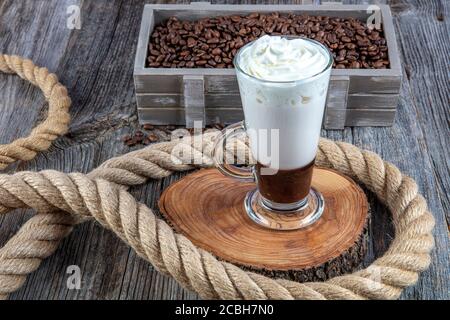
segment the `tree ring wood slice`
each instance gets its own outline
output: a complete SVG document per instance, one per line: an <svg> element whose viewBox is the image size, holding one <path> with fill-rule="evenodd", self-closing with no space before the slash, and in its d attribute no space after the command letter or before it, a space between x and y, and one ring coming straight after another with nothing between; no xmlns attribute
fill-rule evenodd
<svg viewBox="0 0 450 320"><path fill-rule="evenodd" d="M168 187L163 193L159 201L159 206L162 213L175 230L189 238L194 244L210 252L219 258L238 265L248 270L252 270L267 275L301 281L313 281L322 280L353 271L363 261L367 248L368 201L364 192L353 180L333 170L318 168L314 168L312 185L321 192L325 200L325 208L322 217L310 226L303 229L288 231L271 230L260 226L249 218L244 209L244 199L248 191L256 187L254 183L245 183L225 176L216 169L203 169L188 175Z"/></svg>

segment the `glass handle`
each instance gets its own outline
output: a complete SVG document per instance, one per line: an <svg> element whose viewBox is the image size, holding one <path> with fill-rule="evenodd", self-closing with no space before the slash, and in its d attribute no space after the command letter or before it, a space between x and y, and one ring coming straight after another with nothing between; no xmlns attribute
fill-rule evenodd
<svg viewBox="0 0 450 320"><path fill-rule="evenodd" d="M227 156L224 157L226 150L227 140L233 138L242 133L246 131L243 120L225 128L218 137L214 147L213 156L213 160L215 165L224 175L229 176L243 181L254 182L254 177L252 168L245 168L239 167L235 165L227 163Z"/></svg>

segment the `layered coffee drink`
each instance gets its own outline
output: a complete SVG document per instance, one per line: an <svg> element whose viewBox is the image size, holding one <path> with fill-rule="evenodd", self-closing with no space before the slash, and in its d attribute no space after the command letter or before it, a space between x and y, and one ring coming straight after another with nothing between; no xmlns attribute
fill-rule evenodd
<svg viewBox="0 0 450 320"><path fill-rule="evenodd" d="M267 200L277 203L296 203L306 198L310 189L313 165L317 149L328 86L330 70L321 73L327 66L329 62L329 54L325 52L323 47L305 39L293 39L265 36L256 41L249 47L243 49L236 62L244 73L238 73L238 78L245 116L245 125L250 138L253 156L258 162L256 172L260 193ZM259 130L278 130L279 134L278 149L279 156L278 163L271 163L261 157L261 151L274 148L260 148L267 141L261 141ZM268 171L266 175L260 169L265 167L274 168L273 172Z"/></svg>
<svg viewBox="0 0 450 320"><path fill-rule="evenodd" d="M332 62L332 58L327 48L318 42L308 39L280 36L270 36L266 35L240 49L234 61L244 111L245 119L241 130L247 132L253 157L257 161L253 171L258 188L246 198L246 209L252 219L265 226L280 229L291 229L302 227L315 221L323 212L323 200L319 192L310 188L326 100ZM297 220L287 226L284 222L287 216Z"/></svg>

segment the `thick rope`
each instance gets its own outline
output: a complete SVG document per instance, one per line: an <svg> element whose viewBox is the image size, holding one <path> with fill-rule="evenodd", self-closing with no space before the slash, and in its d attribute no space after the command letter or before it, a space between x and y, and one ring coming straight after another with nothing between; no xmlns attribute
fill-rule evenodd
<svg viewBox="0 0 450 320"><path fill-rule="evenodd" d="M41 89L49 105L47 118L32 130L28 137L18 139L9 144L3 145L0 144L0 170L4 169L12 163L18 160L30 160L34 158L37 153L48 149L53 141L59 136L67 132L70 120L69 109L71 102L66 89L58 80L57 76L51 73L45 68L35 66L31 60L26 59L16 56L11 56L0 53L0 71L4 73L15 74L28 81Z"/></svg>
<svg viewBox="0 0 450 320"><path fill-rule="evenodd" d="M412 179L404 175L393 165L384 161L373 152L363 151L352 145L321 139L317 159L317 165L335 169L350 176L376 194L380 201L386 204L392 213L396 235L387 252L366 269L322 282L299 283L287 280L274 279L243 270L232 264L218 260L206 251L195 246L189 239L173 231L166 222L156 217L151 209L135 200L122 186L142 184L149 178L158 179L169 175L174 171L191 170L194 166L182 163L193 155L202 158L201 166L208 167L212 165L210 154L215 134L206 134L202 144L193 143L191 139L184 139L182 143L176 141L156 144L141 150L109 160L89 175L77 173L66 174L54 171L30 172L20 172L13 175L0 175L0 215L17 208L33 208L41 212L59 210L83 217L93 217L104 226L112 230L142 257L150 262L161 272L172 276L183 286L198 293L202 298L219 299L397 299L404 288L415 283L419 273L430 265L430 255L434 242L431 232L434 226L434 219L427 210L425 200L418 192L417 186ZM30 250L26 239L21 245L15 244L5 260L4 247L0 255L0 280L7 278L9 286L0 281L0 293L5 296L20 286L24 275L35 268L41 259L52 252L52 248L38 245L39 255ZM65 233L45 232L40 241L53 241ZM24 233L32 236L39 229L62 224L50 221ZM172 153L176 148L183 151L175 158Z"/></svg>
<svg viewBox="0 0 450 320"><path fill-rule="evenodd" d="M9 294L19 289L25 281L27 276L38 268L43 260L53 254L62 239L68 235L77 221L74 217L63 212L46 213L35 215L24 224L21 228L7 243L4 247L0 249L0 299L6 299Z"/></svg>

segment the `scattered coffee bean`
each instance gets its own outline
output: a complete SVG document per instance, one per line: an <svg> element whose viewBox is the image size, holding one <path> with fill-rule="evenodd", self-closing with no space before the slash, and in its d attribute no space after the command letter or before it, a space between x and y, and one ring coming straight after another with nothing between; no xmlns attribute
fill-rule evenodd
<svg viewBox="0 0 450 320"><path fill-rule="evenodd" d="M232 61L239 48L265 34L274 35L293 35L315 39L329 48L333 55L335 68L388 68L389 64L386 43L382 30L371 30L362 21L352 18L342 18L323 16L284 14L275 12L270 14L253 13L246 16L235 15L206 18L195 21L182 21L173 16L155 27L150 39L147 63L149 67L162 68L233 68ZM354 51L351 55L344 50Z"/></svg>
<svg viewBox="0 0 450 320"><path fill-rule="evenodd" d="M224 129L224 125L220 123L215 123L213 127L219 130L223 130Z"/></svg>
<svg viewBox="0 0 450 320"><path fill-rule="evenodd" d="M126 143L127 146L131 147L136 145L136 140L135 142L132 138L130 141L129 139Z"/></svg>
<svg viewBox="0 0 450 320"><path fill-rule="evenodd" d="M147 138L148 141L149 139L149 142L157 142L159 140L157 135L152 133L153 134L150 134Z"/></svg>
<svg viewBox="0 0 450 320"><path fill-rule="evenodd" d="M154 128L154 126L150 124L144 124L143 127L144 130L153 130Z"/></svg>

